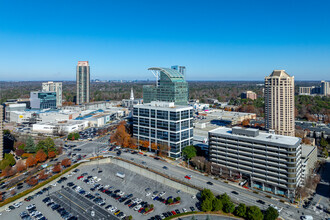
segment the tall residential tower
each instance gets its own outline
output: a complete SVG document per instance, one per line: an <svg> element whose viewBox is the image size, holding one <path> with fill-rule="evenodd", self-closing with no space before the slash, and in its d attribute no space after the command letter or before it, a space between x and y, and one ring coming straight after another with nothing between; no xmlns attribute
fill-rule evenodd
<svg viewBox="0 0 330 220"><path fill-rule="evenodd" d="M265 121L266 129L275 130L276 134L290 136L295 136L295 127L294 104L294 77L289 76L284 70L274 70L271 75L265 78Z"/></svg>
<svg viewBox="0 0 330 220"><path fill-rule="evenodd" d="M76 104L89 103L90 95L90 69L89 62L87 61L78 61L78 64L76 70L76 83L77 89Z"/></svg>

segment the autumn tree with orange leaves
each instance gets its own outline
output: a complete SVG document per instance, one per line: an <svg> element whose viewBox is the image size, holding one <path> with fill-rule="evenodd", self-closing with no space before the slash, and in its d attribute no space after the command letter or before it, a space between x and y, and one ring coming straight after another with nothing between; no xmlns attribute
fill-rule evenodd
<svg viewBox="0 0 330 220"><path fill-rule="evenodd" d="M35 186L38 182L37 178L33 177L32 176L29 180L28 178L27 184L31 186Z"/></svg>
<svg viewBox="0 0 330 220"><path fill-rule="evenodd" d="M26 168L26 167L23 161L21 160L19 160L16 165L16 168L17 172L21 172L25 170Z"/></svg>
<svg viewBox="0 0 330 220"><path fill-rule="evenodd" d="M46 172L43 170L42 170L39 175L38 179L40 180L44 180L48 178L48 175L44 173Z"/></svg>
<svg viewBox="0 0 330 220"><path fill-rule="evenodd" d="M37 162L36 158L32 155L28 157L26 161L26 166L28 167L32 167L36 165L37 163Z"/></svg>
<svg viewBox="0 0 330 220"><path fill-rule="evenodd" d="M246 120L243 120L241 124L243 125L241 126L245 126L243 127L250 125L250 120L248 119L244 119Z"/></svg>
<svg viewBox="0 0 330 220"><path fill-rule="evenodd" d="M60 163L59 163L53 167L53 171L54 173L58 173L61 172L62 168Z"/></svg>
<svg viewBox="0 0 330 220"><path fill-rule="evenodd" d="M62 160L61 165L65 167L69 167L71 164L71 160L68 158L66 158Z"/></svg>
<svg viewBox="0 0 330 220"><path fill-rule="evenodd" d="M50 158L54 158L56 155L57 154L53 151L49 151L48 154L49 159Z"/></svg>
<svg viewBox="0 0 330 220"><path fill-rule="evenodd" d="M35 158L37 162L44 162L47 158L47 156L45 152L41 149L36 153L36 154Z"/></svg>
<svg viewBox="0 0 330 220"><path fill-rule="evenodd" d="M126 123L125 121L121 121L118 126L116 131L110 138L111 143L112 143L116 142L117 144L118 145L122 147L129 147L130 141L131 138L126 129Z"/></svg>

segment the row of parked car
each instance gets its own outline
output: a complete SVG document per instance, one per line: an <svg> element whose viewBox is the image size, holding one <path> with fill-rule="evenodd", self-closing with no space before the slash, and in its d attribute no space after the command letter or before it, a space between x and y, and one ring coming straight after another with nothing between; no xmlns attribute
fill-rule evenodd
<svg viewBox="0 0 330 220"><path fill-rule="evenodd" d="M40 211L36 210L36 208L35 204L31 204L26 207L26 210L28 211L24 211L20 213L20 216L22 220L33 220L31 219L40 220L47 220L46 218Z"/></svg>
<svg viewBox="0 0 330 220"><path fill-rule="evenodd" d="M58 204L49 197L47 197L41 201L43 202L54 211L56 210L62 218L62 219L69 220L77 220L78 218L67 211L65 208L61 207L62 206Z"/></svg>

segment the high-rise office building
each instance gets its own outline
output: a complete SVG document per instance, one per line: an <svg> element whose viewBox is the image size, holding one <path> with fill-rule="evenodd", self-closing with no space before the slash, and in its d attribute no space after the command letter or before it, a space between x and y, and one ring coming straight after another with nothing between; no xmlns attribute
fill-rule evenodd
<svg viewBox="0 0 330 220"><path fill-rule="evenodd" d="M182 150L187 146L192 144L193 138L193 108L190 106L177 106L173 103L154 101L148 104L138 105L134 105L133 112L133 135L139 140L147 141L150 143L154 143L158 145L162 145L168 147L168 156L175 158L180 158Z"/></svg>
<svg viewBox="0 0 330 220"><path fill-rule="evenodd" d="M264 93L265 99L265 121L266 129L273 130L278 134L283 135L291 136L295 136L295 132L294 99L294 77L289 76L284 70L274 70L270 76L265 77L265 89Z"/></svg>
<svg viewBox="0 0 330 220"><path fill-rule="evenodd" d="M222 127L209 131L209 156L212 163L213 172L217 172L221 175L227 174L229 169L229 176L236 178L232 175L238 173L238 178L247 179L251 187L281 195L286 196L290 198L294 198L295 189L301 184L302 168L302 162L301 158L302 152L301 139L296 137L277 135L273 133L259 133L258 129L236 127L230 128Z"/></svg>
<svg viewBox="0 0 330 220"><path fill-rule="evenodd" d="M50 82L46 82L42 83L42 91L51 92L56 92L56 107L62 107L62 82L56 82L48 81Z"/></svg>
<svg viewBox="0 0 330 220"><path fill-rule="evenodd" d="M0 160L4 159L3 158L3 107L4 106L0 105Z"/></svg>
<svg viewBox="0 0 330 220"><path fill-rule="evenodd" d="M76 100L76 104L89 103L90 97L90 69L89 62L87 61L78 61L78 64L76 70L76 83L77 91Z"/></svg>
<svg viewBox="0 0 330 220"><path fill-rule="evenodd" d="M144 103L149 103L153 101L173 102L177 105L188 105L188 84L185 80L184 73L184 69L181 70L181 72L173 68L160 68L157 67L153 68L149 68L156 77L156 86L151 85L147 85L143 87L143 99Z"/></svg>

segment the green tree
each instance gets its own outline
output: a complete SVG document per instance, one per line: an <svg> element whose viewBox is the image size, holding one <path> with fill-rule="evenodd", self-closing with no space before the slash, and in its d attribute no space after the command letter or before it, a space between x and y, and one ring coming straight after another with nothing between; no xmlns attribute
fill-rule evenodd
<svg viewBox="0 0 330 220"><path fill-rule="evenodd" d="M25 152L30 153L35 153L36 151L36 147L34 143L34 141L30 135L27 139L25 148L24 149Z"/></svg>
<svg viewBox="0 0 330 220"><path fill-rule="evenodd" d="M278 211L274 208L270 206L270 208L269 206L265 212L264 219L265 220L275 220L277 219L279 215Z"/></svg>
<svg viewBox="0 0 330 220"><path fill-rule="evenodd" d="M214 196L211 190L209 189L203 189L203 191L201 193L201 197L203 200L210 199L208 200L213 200L214 198Z"/></svg>
<svg viewBox="0 0 330 220"><path fill-rule="evenodd" d="M169 198L167 202L170 204L173 203L173 199L171 198Z"/></svg>
<svg viewBox="0 0 330 220"><path fill-rule="evenodd" d="M233 213L235 209L235 206L233 202L229 201L227 201L227 202L223 204L223 206L222 210L226 213Z"/></svg>
<svg viewBox="0 0 330 220"><path fill-rule="evenodd" d="M26 146L23 142L22 145L21 143L18 147L18 149L24 150Z"/></svg>
<svg viewBox="0 0 330 220"><path fill-rule="evenodd" d="M240 203L235 209L234 214L237 216L241 217L245 217L246 213L246 205L242 203Z"/></svg>
<svg viewBox="0 0 330 220"><path fill-rule="evenodd" d="M201 207L202 211L207 212L207 211L211 211L212 209L212 200L208 199L207 199L203 200L203 201L201 205Z"/></svg>
<svg viewBox="0 0 330 220"><path fill-rule="evenodd" d="M45 138L47 139L41 140L39 141L37 145L36 149L38 152L41 148L48 156L48 154L49 151L53 151L56 152L56 149L55 144L53 139L49 137Z"/></svg>
<svg viewBox="0 0 330 220"><path fill-rule="evenodd" d="M263 215L260 209L256 206L250 206L249 208L248 206L246 217L247 220L261 220L263 219Z"/></svg>
<svg viewBox="0 0 330 220"><path fill-rule="evenodd" d="M7 155L6 153L4 159L8 161L9 165L11 166L15 165L16 162L14 157L13 154L8 153Z"/></svg>
<svg viewBox="0 0 330 220"><path fill-rule="evenodd" d="M325 148L326 146L327 148L328 143L324 138L321 138L320 145Z"/></svg>
<svg viewBox="0 0 330 220"><path fill-rule="evenodd" d="M74 133L73 136L74 136L74 140L78 140L80 137L79 133Z"/></svg>
<svg viewBox="0 0 330 220"><path fill-rule="evenodd" d="M223 204L229 202L230 201L230 197L225 193L221 195L220 194L219 198Z"/></svg>
<svg viewBox="0 0 330 220"><path fill-rule="evenodd" d="M197 155L197 151L195 147L191 145L190 146L186 146L182 151L183 156L188 160L189 160Z"/></svg>
<svg viewBox="0 0 330 220"><path fill-rule="evenodd" d="M218 211L222 210L223 206L223 205L220 199L215 198L215 199L212 200L212 211Z"/></svg>
<svg viewBox="0 0 330 220"><path fill-rule="evenodd" d="M73 134L71 133L69 133L67 138L68 140L72 140Z"/></svg>
<svg viewBox="0 0 330 220"><path fill-rule="evenodd" d="M327 158L329 155L327 148L325 148L327 147L323 148L322 152L325 157Z"/></svg>

